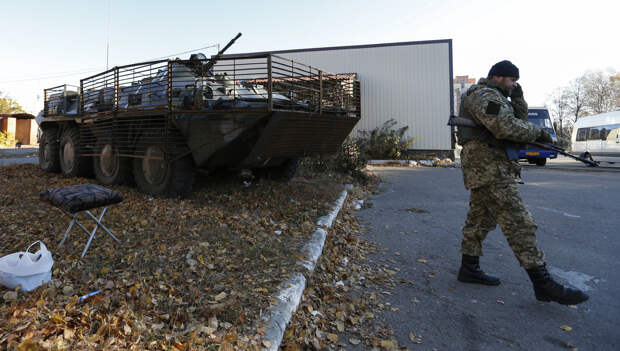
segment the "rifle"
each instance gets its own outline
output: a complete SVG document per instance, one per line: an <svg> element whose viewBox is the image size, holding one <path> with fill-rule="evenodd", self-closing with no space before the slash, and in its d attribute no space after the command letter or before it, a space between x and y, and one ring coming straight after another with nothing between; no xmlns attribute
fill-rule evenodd
<svg viewBox="0 0 620 351"><path fill-rule="evenodd" d="M484 129L474 122L474 121L467 118L455 116L450 116L448 123L448 125L452 126L472 128L477 129ZM507 156L510 161L516 161L520 158L518 157L519 151L515 143L509 141L503 140L504 148Z"/></svg>
<svg viewBox="0 0 620 351"><path fill-rule="evenodd" d="M531 142L527 144L530 144L536 146L543 149L554 151L565 156L569 157L582 162L588 165L593 167L597 167L599 165L595 161L572 155L561 148L554 145L537 142ZM448 125L453 126L458 126L481 129L481 127L473 121L467 118L460 117L456 116L450 116L448 123ZM518 151L515 147L507 146L506 151L509 159L512 160L511 156L516 158L513 159L518 159Z"/></svg>
<svg viewBox="0 0 620 351"><path fill-rule="evenodd" d="M597 162L590 159L582 158L584 157L575 156L567 152L563 149L554 145L537 142L531 142L527 144L530 144L539 147L543 149L551 150L563 155L574 159L582 162L590 166L594 167L598 167L599 165Z"/></svg>

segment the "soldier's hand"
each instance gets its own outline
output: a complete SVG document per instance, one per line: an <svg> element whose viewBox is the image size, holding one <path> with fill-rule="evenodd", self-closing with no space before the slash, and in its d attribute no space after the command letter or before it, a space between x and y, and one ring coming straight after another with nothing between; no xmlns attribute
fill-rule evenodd
<svg viewBox="0 0 620 351"><path fill-rule="evenodd" d="M538 138L536 140L537 142L548 143L553 143L553 139L550 133L549 133L543 129L542 128Z"/></svg>
<svg viewBox="0 0 620 351"><path fill-rule="evenodd" d="M513 89L510 96L512 99L517 98L523 98L523 90L520 84L518 83L516 83L516 85Z"/></svg>

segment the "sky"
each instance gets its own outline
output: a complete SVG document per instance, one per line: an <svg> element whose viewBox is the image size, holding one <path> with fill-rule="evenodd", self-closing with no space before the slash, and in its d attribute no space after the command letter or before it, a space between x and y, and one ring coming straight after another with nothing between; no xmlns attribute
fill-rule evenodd
<svg viewBox="0 0 620 351"><path fill-rule="evenodd" d="M112 67L167 57L179 53L218 44L223 46L239 32L244 34L227 53L232 53L444 39L453 39L453 75L466 75L477 78L484 77L493 64L504 59L510 60L518 66L526 99L531 106L542 106L553 91L588 71L609 70L620 71L620 46L618 42L620 1L591 0L587 1L524 0L466 1L441 0L369 1L330 0L296 1L265 0L261 1L220 1L100 0L6 1L2 2L0 16L0 92L16 100L28 112L37 114L43 105L43 89L66 83L79 86L79 80ZM215 47L200 50L209 56L216 53Z"/></svg>

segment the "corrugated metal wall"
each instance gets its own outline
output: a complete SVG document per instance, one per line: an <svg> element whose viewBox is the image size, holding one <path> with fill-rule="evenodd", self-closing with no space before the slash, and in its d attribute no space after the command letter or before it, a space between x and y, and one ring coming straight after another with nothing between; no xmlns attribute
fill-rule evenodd
<svg viewBox="0 0 620 351"><path fill-rule="evenodd" d="M362 119L355 129L369 130L381 125L391 118L399 122L395 127L409 126L408 137L416 138L411 149L430 150L448 150L452 148L450 128L445 124L451 112L452 96L452 63L451 40L439 41L383 44L355 47L314 49L274 52L272 53L334 73L357 73L361 82L362 102Z"/></svg>

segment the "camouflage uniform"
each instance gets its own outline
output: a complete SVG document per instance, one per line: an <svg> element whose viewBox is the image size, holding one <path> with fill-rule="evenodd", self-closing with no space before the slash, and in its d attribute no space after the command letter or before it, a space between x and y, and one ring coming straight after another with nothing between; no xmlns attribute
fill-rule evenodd
<svg viewBox="0 0 620 351"><path fill-rule="evenodd" d="M527 269L544 264L543 252L537 249L535 234L537 227L530 213L525 207L518 191L516 183L520 180L520 165L515 161L508 160L505 150L499 146L479 140L472 140L465 143L461 153L462 169L465 187L471 191L470 200L470 207L464 227L461 248L463 254L473 256L482 256L482 243L489 231L493 230L498 224L521 265ZM477 123L484 126L498 140L507 140L519 143L533 142L541 135L541 128L527 121L527 104L523 98L508 100L506 88L484 78L469 88L462 101L464 112Z"/></svg>

